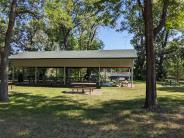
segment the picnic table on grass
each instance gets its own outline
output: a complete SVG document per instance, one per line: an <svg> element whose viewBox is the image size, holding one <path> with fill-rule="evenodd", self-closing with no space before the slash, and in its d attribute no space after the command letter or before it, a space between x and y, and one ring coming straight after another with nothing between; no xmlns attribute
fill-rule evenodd
<svg viewBox="0 0 184 138"><path fill-rule="evenodd" d="M90 93L91 95L91 91L92 93L95 88L96 90L96 83L85 83L81 82L79 83L71 83L73 93L74 92L75 92L76 89L76 92L79 92L80 90L84 93L87 89Z"/></svg>
<svg viewBox="0 0 184 138"><path fill-rule="evenodd" d="M171 79L165 79L165 81L161 83L163 86L180 86L180 82L175 81L177 80Z"/></svg>

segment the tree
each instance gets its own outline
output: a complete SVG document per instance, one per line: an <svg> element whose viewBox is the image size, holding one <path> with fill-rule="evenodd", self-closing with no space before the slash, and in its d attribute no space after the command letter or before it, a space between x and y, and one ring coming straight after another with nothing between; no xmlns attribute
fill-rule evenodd
<svg viewBox="0 0 184 138"><path fill-rule="evenodd" d="M12 0L11 3L6 3L8 2L4 1L1 3L1 6L4 6L3 10L1 12L1 18L3 17L7 17L8 19L7 21L5 20L3 21L8 23L7 29L4 38L5 39L4 42L3 50L1 52L1 72L0 76L1 80L0 89L0 101L4 102L8 101L8 68L9 62L8 57L10 52L12 40L13 31L16 19L18 16L22 16L26 14L30 14L34 16L36 15L34 11L33 12L34 6L38 6L38 2L36 5L35 3L40 1L31 1L33 2L26 1ZM7 16L8 14L8 17Z"/></svg>
<svg viewBox="0 0 184 138"><path fill-rule="evenodd" d="M1 59L2 57L1 62L2 60L1 65L1 70L0 74L1 78L1 86L0 97L0 101L1 101L5 102L8 101L8 63L9 65L8 59L10 46L12 34L15 21L16 16L17 0L13 0L11 4L9 16L9 21L8 26L5 37L5 45L2 53L1 54Z"/></svg>
<svg viewBox="0 0 184 138"><path fill-rule="evenodd" d="M145 108L152 110L156 108L157 108L158 103L157 102L156 84L156 80L155 63L155 55L154 42L154 38L156 35L156 34L154 35L153 18L153 14L152 7L153 9L152 0L145 0L144 3L144 9L143 13L145 26L145 37L146 55L146 93Z"/></svg>
<svg viewBox="0 0 184 138"><path fill-rule="evenodd" d="M163 0L162 14L161 15L160 20L158 20L158 24L154 29L153 18L153 4L152 0L144 0L144 6L142 14L144 18L145 28L145 33L146 51L146 63L147 67L146 80L146 98L144 107L150 109L148 110L153 110L157 109L158 105L157 99L156 84L156 80L155 63L155 53L154 40L155 40L157 35L163 28L166 24L166 20L168 12L169 4L170 1ZM138 0L138 3L141 8L142 8L140 0ZM183 12L180 13L182 13L181 15L183 16ZM183 21L182 19L182 21L180 20L182 23ZM172 1L171 2L173 5Z"/></svg>
<svg viewBox="0 0 184 138"><path fill-rule="evenodd" d="M184 40L183 42L184 38L183 36L184 35L180 36L174 39L173 41L169 42L169 43L166 49L167 54L166 57L165 64L167 68L167 75L170 77L175 78L178 83L179 81L180 80L184 78L184 57L183 53L184 49Z"/></svg>
<svg viewBox="0 0 184 138"><path fill-rule="evenodd" d="M157 108L158 104L156 97L156 64L155 60L159 61L162 65L163 59L162 55L169 39L167 32L171 29L181 27L181 22L183 22L183 12L184 14L183 8L182 1L178 0L177 1L169 0L170 1L165 0L157 1L147 0L141 1L143 0L136 0L132 1L126 0L123 3L122 13L125 20L122 23L122 29L124 30L128 28L129 32L135 34L132 42L135 46L135 48L139 50L138 57L139 57L137 61L139 65L137 67L144 69L144 59L146 60L146 98L144 107L150 110L153 110ZM178 18L175 20L170 20L174 17ZM146 58L144 57L144 53L146 54ZM143 61L139 61L141 58ZM162 39L162 41L159 40Z"/></svg>
<svg viewBox="0 0 184 138"><path fill-rule="evenodd" d="M139 3L137 1L125 1L124 5L125 5L122 12L123 14L123 21L121 21L121 27L118 31L122 31L126 30L133 35L133 37L131 41L132 46L133 45L137 52L138 58L135 62L135 72L134 74L136 79L143 80L145 80L146 69L145 46L144 26L144 22L142 14L142 8L140 8L140 4L144 3L141 1L142 3ZM179 34L178 31L173 30L177 28L182 25L181 24L182 19L181 21L183 10L182 5L180 1L168 1L167 16L167 20L162 30L156 35L154 43L156 52L155 57L156 55L156 78L157 80L161 80L165 78L166 76L166 69L164 65L164 61L167 53L165 53L165 49L168 43L168 41L171 41L173 37L177 36ZM159 19L160 19L162 15L161 15L163 8L163 1L154 1L153 6L153 22L154 26L158 25L159 23ZM177 17L177 20L173 20L173 17ZM177 9L178 10L173 10L173 9Z"/></svg>
<svg viewBox="0 0 184 138"><path fill-rule="evenodd" d="M165 56L164 58L165 54L164 52L166 45L167 47L167 44L169 36L169 30L164 29L164 30L160 32L162 33L159 33L155 41L156 57L156 80L161 80L165 78L166 76L166 71L164 65L164 60Z"/></svg>

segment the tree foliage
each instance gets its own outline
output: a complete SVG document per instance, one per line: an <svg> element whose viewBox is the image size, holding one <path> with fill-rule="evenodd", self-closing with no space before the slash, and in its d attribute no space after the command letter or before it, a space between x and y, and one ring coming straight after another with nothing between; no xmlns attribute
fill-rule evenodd
<svg viewBox="0 0 184 138"><path fill-rule="evenodd" d="M162 18L165 19L165 23L163 28L161 30L156 36L155 38L156 58L156 74L158 80L161 80L167 77L166 75L167 73L167 68L165 68L164 61L166 57L165 54L167 54L164 49L167 47L168 41L172 41L173 37L178 35L178 34L182 27L183 29L184 27L184 20L183 16L184 12L184 5L182 0L168 0L170 1L162 0L154 0L153 3L153 21L155 29L156 31L156 26L159 26L158 27L163 23L160 19ZM145 54L145 46L144 27L144 23L142 13L142 7L140 7L140 3L136 0L133 1L125 0L122 12L123 14L123 20L121 23L121 27L119 31L129 30L129 33L133 34L133 38L131 41L131 43L137 51L138 57L136 61L135 77L138 79L143 80L145 79L146 64L145 59L146 61ZM166 13L164 18L163 17L164 7L166 12ZM143 5L143 1L139 1L142 3Z"/></svg>
<svg viewBox="0 0 184 138"><path fill-rule="evenodd" d="M180 36L176 38L173 41L169 42L169 43L166 49L167 54L166 56L165 65L167 68L167 75L170 77L176 79L179 83L179 80L184 79L184 36Z"/></svg>

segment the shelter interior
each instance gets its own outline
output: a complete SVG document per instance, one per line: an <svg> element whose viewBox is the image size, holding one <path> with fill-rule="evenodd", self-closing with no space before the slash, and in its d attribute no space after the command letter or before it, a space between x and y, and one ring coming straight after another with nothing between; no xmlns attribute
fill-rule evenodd
<svg viewBox="0 0 184 138"><path fill-rule="evenodd" d="M9 79L17 85L29 85L50 86L58 86L56 87L65 86L70 86L71 83L76 82L82 82L97 83L98 86L118 86L121 81L128 81L129 84L133 84L133 80L131 68L102 68L95 68L97 67L92 68L92 67L88 68L82 67L78 67L56 68L50 67L52 68L40 67L13 67L9 73Z"/></svg>
<svg viewBox="0 0 184 138"><path fill-rule="evenodd" d="M69 86L73 82L95 82L99 86L116 86L118 81L124 82L123 81L129 82L133 87L133 75L134 61L137 56L135 50L90 50L88 51L61 51L27 52L23 52L9 57L11 67L10 78L13 82L17 84L28 85L40 85L63 86Z"/></svg>

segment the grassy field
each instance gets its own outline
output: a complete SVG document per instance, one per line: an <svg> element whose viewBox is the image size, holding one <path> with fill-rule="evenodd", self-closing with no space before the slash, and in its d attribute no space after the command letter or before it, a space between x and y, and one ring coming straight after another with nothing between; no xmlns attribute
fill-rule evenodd
<svg viewBox="0 0 184 138"><path fill-rule="evenodd" d="M144 138L149 138L153 137L157 138L161 137L174 138L180 138L184 137L184 87L176 88L169 88L158 86L158 96L159 102L162 108L156 113L147 112L141 108L143 106L145 93L145 83L136 83L136 88L102 88L103 94L94 96L91 95L69 94L63 92L69 89L65 88L51 88L29 87L15 87L10 92L10 102L6 104L0 104L0 138L32 138L74 138L93 137L116 138L137 138L135 137Z"/></svg>

